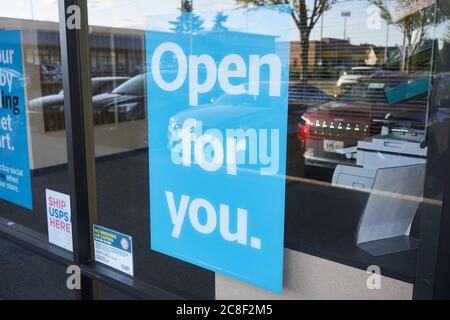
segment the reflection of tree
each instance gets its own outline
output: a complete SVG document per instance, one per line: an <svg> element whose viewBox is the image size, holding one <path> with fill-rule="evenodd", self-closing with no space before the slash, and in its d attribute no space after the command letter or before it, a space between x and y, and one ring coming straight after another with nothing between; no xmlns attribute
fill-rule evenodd
<svg viewBox="0 0 450 320"><path fill-rule="evenodd" d="M404 36L403 48L404 52L401 53L402 57L402 70L405 70L409 65L407 61L424 43L435 19L434 10L434 6L431 6L425 9L420 10L398 20L395 18L395 14L412 6L420 4L421 0L368 0L380 9L382 18L388 23L396 26L400 29Z"/></svg>
<svg viewBox="0 0 450 320"><path fill-rule="evenodd" d="M203 23L204 25L204 20L199 16L193 13L192 12L192 8L190 5L189 10L185 8L188 6L183 1L182 3L183 5L181 9L181 14L177 18L177 19L173 21L168 21L172 25L171 30L177 33L189 34L194 33L194 34L200 32L204 30Z"/></svg>
<svg viewBox="0 0 450 320"><path fill-rule="evenodd" d="M309 42L311 33L316 24L325 11L339 0L309 0L310 4L307 5L307 0L236 0L238 4L246 6L254 5L257 6L291 4L292 8L292 17L296 25L300 32L301 50L301 65L300 78L305 79L307 74L306 71L308 64Z"/></svg>
<svg viewBox="0 0 450 320"><path fill-rule="evenodd" d="M222 12L218 12L215 17L214 20L214 25L212 29L214 31L222 32L227 31L228 31L228 28L225 26L223 25L227 22L228 18L229 17Z"/></svg>

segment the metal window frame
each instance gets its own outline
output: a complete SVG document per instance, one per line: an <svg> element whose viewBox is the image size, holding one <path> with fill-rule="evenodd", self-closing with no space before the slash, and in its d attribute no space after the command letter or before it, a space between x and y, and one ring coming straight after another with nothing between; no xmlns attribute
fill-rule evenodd
<svg viewBox="0 0 450 320"><path fill-rule="evenodd" d="M93 258L92 235L92 224L97 223L97 203L95 165L94 123L93 121L90 67L89 29L87 0L59 0L60 33L63 74L63 83L65 95L65 108L66 130L70 183L72 198L73 220L74 262L82 269L82 288L78 293L78 298L82 300L90 300L96 298L94 280L110 285L128 294L137 298L168 299L182 299L183 297L167 290L132 279L95 262ZM66 22L70 14L67 9L72 6L77 6L80 10L80 21L81 27L77 29L67 29Z"/></svg>
<svg viewBox="0 0 450 320"><path fill-rule="evenodd" d="M414 285L414 290L413 299L418 300L435 300L450 299L450 166L441 168L444 182L443 188L442 199L443 206L440 211L435 207L424 204L421 209L420 230L420 241L418 250L416 276L416 281ZM440 50L435 50L433 57L435 62L432 71L433 75L429 101L433 103L436 93L434 87L436 84L436 79L440 74L440 70L437 69L437 61ZM443 3L441 0L436 0L436 25L438 24ZM447 140L447 159L446 163L450 163L450 136ZM433 149L434 143L429 146L429 153L432 157L434 154ZM434 139L437 135L428 135L428 139Z"/></svg>
<svg viewBox="0 0 450 320"><path fill-rule="evenodd" d="M71 1L59 0L59 20L63 81L65 112L65 122L67 146L69 181L72 200L71 207L74 213L72 217L73 229L73 244L74 262L77 266L91 261L92 256L90 222L96 220L96 210L95 159L93 141L93 120L92 116L90 74L88 40L87 1ZM94 287L91 279L83 275L81 283L82 290L77 291L78 298L84 300L92 299L94 294ZM77 6L80 10L81 29L70 29L65 25L69 16L67 9L72 6Z"/></svg>
<svg viewBox="0 0 450 320"><path fill-rule="evenodd" d="M96 298L95 282L107 285L137 299L198 299L185 292L174 292L174 288L163 288L158 284L147 283L131 278L95 262L93 258L92 237L92 224L97 221L95 163L94 141L90 83L89 32L87 0L59 0L60 37L61 41L61 55L65 101L66 136L68 149L68 161L69 179L72 201L73 231L74 251L73 255L66 251L50 244L44 236L30 229L12 223L0 217L0 237L22 246L45 258L64 266L78 265L82 273L82 288L77 293L76 298L80 300L91 300ZM450 299L450 168L443 168L446 182L443 194L443 210L428 211L428 207L422 207L425 212L421 219L421 242L418 253L418 261L416 282L414 286L414 299ZM74 5L81 9L81 28L73 30L66 29L67 8ZM439 9L440 2L436 1Z"/></svg>
<svg viewBox="0 0 450 320"><path fill-rule="evenodd" d="M173 300L196 299L197 297L184 293L176 292L172 289L164 288L157 284L147 283L129 277L121 273L95 262L93 257L92 236L92 224L97 223L97 207L93 119L91 99L89 32L87 0L59 0L59 23L61 47L61 60L63 72L63 82L68 166L73 228L73 254L49 243L46 237L28 228L17 225L0 217L0 237L5 239L32 251L42 257L66 267L73 265L79 266L82 274L81 285L81 290L76 290L76 300L93 300L99 298L96 288L96 283L101 283L118 290L135 299ZM72 14L66 10L71 6L76 6L80 9L81 29L67 29L66 24L67 18Z"/></svg>

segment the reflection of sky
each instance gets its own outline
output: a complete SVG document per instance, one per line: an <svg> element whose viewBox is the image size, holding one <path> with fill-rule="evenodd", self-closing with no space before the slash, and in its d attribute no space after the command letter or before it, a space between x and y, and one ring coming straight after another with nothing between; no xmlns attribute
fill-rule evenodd
<svg viewBox="0 0 450 320"><path fill-rule="evenodd" d="M90 12L89 20L92 25L108 26L141 29L146 29L146 22L150 21L151 29L164 30L170 30L169 20L173 20L179 15L180 0L88 0ZM323 26L323 37L328 37L342 39L344 35L344 20L341 16L341 11L350 11L352 16L347 21L347 35L353 44L369 43L381 46L386 45L387 29L386 23L382 22L379 30L371 30L366 26L369 15L367 11L369 1L361 0L341 1L325 14ZM276 29L277 25L276 21L269 20L263 15L248 15L249 20L242 11L234 12L230 9L236 8L235 0L193 0L195 11L205 20L204 29L210 29L213 24L214 17L218 11L225 11L229 16L226 26L235 31L245 31L262 34L284 34ZM38 20L58 21L57 0L0 0L1 11L0 16L7 17L29 19L33 16ZM395 27L391 27L389 34L389 45L391 46L402 43L402 35ZM311 35L312 40L320 39L322 25L320 19ZM298 32L294 24L292 24L291 40L299 40ZM438 29L440 35L447 30L447 26Z"/></svg>
<svg viewBox="0 0 450 320"><path fill-rule="evenodd" d="M282 29L286 24L286 20L293 21L287 11L281 12L276 10L271 6L272 10L263 8L249 10L232 6L233 9L226 9L222 11L228 18L227 22L223 25L231 31L241 32L265 35L276 36L283 35L283 40L289 39L290 32L295 26L294 24L288 29ZM175 11L168 15L149 16L146 21L146 29L158 31L170 31L173 26L169 22L176 20L180 13ZM205 31L213 29L214 19L218 10L202 11L198 10L194 13L198 15L205 21L204 26ZM233 5L233 0L229 2ZM270 24L266 23L270 20Z"/></svg>

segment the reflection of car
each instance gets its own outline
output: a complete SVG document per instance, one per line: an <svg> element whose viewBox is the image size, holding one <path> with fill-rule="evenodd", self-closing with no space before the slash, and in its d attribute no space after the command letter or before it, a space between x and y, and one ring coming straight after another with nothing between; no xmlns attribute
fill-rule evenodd
<svg viewBox="0 0 450 320"><path fill-rule="evenodd" d="M242 129L244 130L261 127L270 128L279 122L279 118L281 114L275 103L270 102L273 98L261 98L261 96L239 95L234 95L224 94L213 102L196 108L189 108L173 116L170 120L168 129L169 139L169 148L173 149L175 141L172 140L177 136L177 131L181 129L186 120L192 118L198 121L204 122L203 130L214 128ZM264 105L267 107L260 107Z"/></svg>
<svg viewBox="0 0 450 320"><path fill-rule="evenodd" d="M56 64L42 64L39 66L40 70L41 79L44 80L48 80L52 81L62 80L62 69L60 65Z"/></svg>
<svg viewBox="0 0 450 320"><path fill-rule="evenodd" d="M339 153L345 148L356 146L359 141L380 133L383 123L390 122L408 129L424 130L426 117L429 77L414 77L405 75L393 74L394 75L375 76L365 80L356 85L339 100L327 103L304 114L298 126L298 138L300 142L301 152L304 156L306 165L332 167L340 163L353 163L352 159L347 159Z"/></svg>
<svg viewBox="0 0 450 320"><path fill-rule="evenodd" d="M200 121L205 121L209 127L225 127L246 129L256 127L273 127L273 124L278 124L282 114L275 103L270 100L279 101L278 98L270 98L258 96L242 95L234 95L224 94L211 103L204 105L199 108L191 108L181 112L172 118L169 127L169 136L173 136L174 130L179 129L185 120L189 118L194 118ZM294 83L289 84L288 115L289 119L288 124L288 133L296 133L297 125L302 114L309 109L331 100L331 98L318 88L302 83Z"/></svg>
<svg viewBox="0 0 450 320"><path fill-rule="evenodd" d="M353 85L358 83L358 81L366 77L368 77L374 74L381 72L381 69L374 67L353 67L350 71L346 72L344 72L337 82L337 86L339 87Z"/></svg>
<svg viewBox="0 0 450 320"><path fill-rule="evenodd" d="M31 110L41 107L51 110L56 111L58 110L62 112L64 109L64 98L63 91L60 91L58 94L46 96L32 100L29 103ZM98 78L92 78L91 82L92 94L93 96L105 92L110 92L116 87L129 79L130 78L124 77L100 77Z"/></svg>
<svg viewBox="0 0 450 320"><path fill-rule="evenodd" d="M98 95L93 98L94 120L95 124L104 124L116 122L116 117L119 122L122 122L145 119L146 109L146 94L147 96L146 79L149 73L143 73L132 78L115 89L111 92ZM208 94L202 95L199 99L199 103L202 104L213 101L217 96L217 90L213 90ZM175 73L172 69L167 71L163 71L164 75L170 75Z"/></svg>
<svg viewBox="0 0 450 320"><path fill-rule="evenodd" d="M64 129L64 97L63 90L57 94L46 96L29 101L29 113L43 113L45 114L44 118L46 131L60 130ZM100 77L91 79L92 96L105 92L111 92L114 88L128 80L130 78L124 77Z"/></svg>
<svg viewBox="0 0 450 320"><path fill-rule="evenodd" d="M94 123L98 124L114 123L117 115L119 122L123 122L127 121L145 119L145 110L146 74L141 74L123 83L112 91L94 96L93 99Z"/></svg>
<svg viewBox="0 0 450 320"><path fill-rule="evenodd" d="M136 66L134 70L133 75L137 75L142 74L147 72L147 68L146 64L140 64Z"/></svg>
<svg viewBox="0 0 450 320"><path fill-rule="evenodd" d="M290 82L289 87L289 98L288 103L289 107L288 114L289 122L288 129L288 133L297 133L297 125L300 120L301 116L309 109L323 104L332 100L332 98L328 95L318 88L311 85L306 84L303 82Z"/></svg>

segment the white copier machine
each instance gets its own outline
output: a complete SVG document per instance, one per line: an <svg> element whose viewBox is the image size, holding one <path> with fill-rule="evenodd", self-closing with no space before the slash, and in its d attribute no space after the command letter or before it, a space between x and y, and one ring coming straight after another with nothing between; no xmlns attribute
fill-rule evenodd
<svg viewBox="0 0 450 320"><path fill-rule="evenodd" d="M425 165L427 156L427 147L422 146L426 134L411 129L395 128L385 125L380 135L372 137L367 140L359 141L357 146L344 149L339 152L344 155L349 159L356 159L356 166L342 165L337 166L333 178L333 185L371 192L374 185L378 169L410 166L417 165Z"/></svg>

